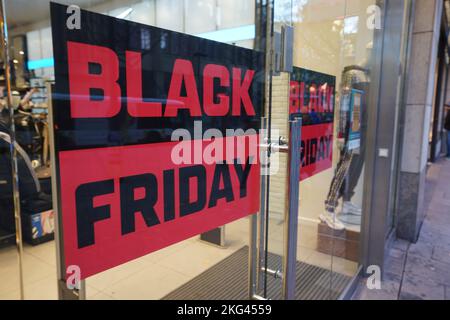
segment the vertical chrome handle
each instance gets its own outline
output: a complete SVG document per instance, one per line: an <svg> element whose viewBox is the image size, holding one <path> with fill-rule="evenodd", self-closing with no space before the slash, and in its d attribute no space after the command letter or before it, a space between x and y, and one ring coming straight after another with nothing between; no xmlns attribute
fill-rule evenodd
<svg viewBox="0 0 450 320"><path fill-rule="evenodd" d="M289 147L287 169L287 173L288 189L286 195L285 225L284 238L283 273L283 280L282 295L285 300L291 300L295 299L296 278L297 237L298 229L299 193L301 158L301 138L302 118L295 118L289 122Z"/></svg>

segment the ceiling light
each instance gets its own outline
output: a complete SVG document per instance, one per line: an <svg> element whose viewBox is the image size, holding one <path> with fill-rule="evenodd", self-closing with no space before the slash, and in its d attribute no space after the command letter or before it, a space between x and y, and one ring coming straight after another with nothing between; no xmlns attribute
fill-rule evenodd
<svg viewBox="0 0 450 320"><path fill-rule="evenodd" d="M123 19L125 19L133 10L133 8L129 8L127 9L121 13L116 16L116 18Z"/></svg>

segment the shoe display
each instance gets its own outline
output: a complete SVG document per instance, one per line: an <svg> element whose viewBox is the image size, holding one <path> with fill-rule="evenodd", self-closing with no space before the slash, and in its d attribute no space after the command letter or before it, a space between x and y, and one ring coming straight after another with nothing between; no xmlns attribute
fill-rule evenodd
<svg viewBox="0 0 450 320"><path fill-rule="evenodd" d="M345 201L343 204L343 208L342 211L344 214L348 214L360 216L362 215L362 209L356 205L349 201Z"/></svg>
<svg viewBox="0 0 450 320"><path fill-rule="evenodd" d="M343 230L345 229L345 225L338 219L336 214L333 212L325 211L325 213L321 214L319 218L320 218L320 220L328 225L331 229L336 230Z"/></svg>

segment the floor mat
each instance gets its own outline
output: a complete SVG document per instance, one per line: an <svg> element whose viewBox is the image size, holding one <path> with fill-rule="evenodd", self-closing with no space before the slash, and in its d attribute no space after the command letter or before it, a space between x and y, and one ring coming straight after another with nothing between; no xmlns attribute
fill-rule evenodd
<svg viewBox="0 0 450 320"><path fill-rule="evenodd" d="M243 300L248 299L247 289L248 269L247 271L248 259L248 247L245 246L212 267L170 293L162 299L167 300ZM326 269L301 262L297 262L296 285L296 299L301 300L336 300L352 278L335 272L332 273ZM267 297L273 300L281 298L281 280L268 276L267 283ZM277 270L281 268L281 257L275 254L269 253L268 260L268 269Z"/></svg>

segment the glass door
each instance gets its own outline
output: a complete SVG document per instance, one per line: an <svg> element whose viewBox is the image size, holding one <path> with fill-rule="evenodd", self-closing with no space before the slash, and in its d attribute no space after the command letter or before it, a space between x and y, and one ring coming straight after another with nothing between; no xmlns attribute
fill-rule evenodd
<svg viewBox="0 0 450 320"><path fill-rule="evenodd" d="M352 0L316 0L302 1L274 0L273 5L273 29L275 33L280 31L283 25L291 25L294 31L293 50L293 70L289 73L271 74L271 91L272 129L278 129L286 136L289 118L295 115L302 117L300 191L297 227L296 284L295 299L338 299L358 271L361 240L361 228L363 217L365 154L367 140L366 133L369 109L377 107L369 104L374 53L374 31L381 26L381 9L379 1L371 0L360 1ZM280 155L280 172L270 177L269 201L270 199L267 256L282 255L282 242L285 247L288 237L283 232L289 222L285 218L286 172L287 164L285 156ZM279 297L280 286L272 297Z"/></svg>
<svg viewBox="0 0 450 320"><path fill-rule="evenodd" d="M248 299L248 258L250 231L250 223L255 215L242 218L179 242L87 278L81 288L86 290L83 298L92 299ZM147 52L159 46L161 51L166 50L175 56L182 56L192 58L194 66L201 65L196 72L200 72L209 61L208 55L217 57L221 55L223 64L229 65L231 73L233 61L242 61L234 67L241 68L243 79L248 68L257 60L253 55L254 51L264 51L265 38L259 36L264 33L265 5L261 1L249 0L99 0L79 1L75 0L70 3L84 10L161 29L150 32L144 27L133 40L137 51ZM51 98L55 83L55 63L61 58L53 55L53 47L62 45L53 42L50 18L48 3L33 3L29 10L39 9L48 13L32 19L28 16L19 24L27 27L9 30L13 35L24 37L26 45L20 54L24 56L29 70L23 90L39 89L39 96L35 94L33 114L41 116L48 127L47 115L51 105L59 112ZM66 273L57 267L56 254L59 245L47 238L35 246L24 242L26 258L33 263L25 263L25 299L57 299L60 284L56 282L56 273ZM82 135L65 140L88 146L102 144L101 148L122 146L134 139L133 146L168 134L164 127L159 132L160 136L146 133L141 136L139 121L130 120L136 126L108 136L103 134L107 125L101 121L88 124L92 134ZM0 269L4 277L0 290L0 297L19 297L19 289L15 278L18 272L14 247L0 248ZM119 51L127 46L131 37L123 28L121 33L98 24L98 29L86 30L82 28L73 32L86 33L85 42L94 41L98 36L108 38L109 49ZM217 94L212 101L216 105L231 91L222 87L231 87L231 80L217 74L211 86ZM29 156L38 156L40 161L36 161L36 171L45 171L45 177L38 177L42 185L48 186L50 168L56 164L46 157L40 157L44 152L40 149ZM127 68L144 69L142 82L151 77L151 61L144 54L138 68L136 59ZM161 76L157 81L151 83L152 87L167 86L170 81L165 63L154 64ZM183 41L186 34L217 42L214 46L206 46L197 39L198 46L186 47L190 44ZM8 1L11 13L23 11L20 5L13 1ZM91 74L102 73L98 63L89 63ZM9 149L0 143L1 158L6 160ZM160 155L155 152L148 163L162 163ZM42 188L50 207L52 190ZM119 63L121 78L126 74L123 58ZM242 208L220 212L238 216ZM260 83L266 79L265 74L256 74L254 79ZM136 214L136 223L142 227L145 223L140 214ZM81 119L73 126L74 130L86 125ZM178 32L176 36L168 37L165 30ZM95 50L85 50L83 55L95 54ZM217 203L225 203L230 199L221 197ZM237 196L245 197L244 191L238 189ZM217 46L218 42L230 45L223 50L224 46ZM126 135L127 143L117 142ZM47 152L49 147L47 138L44 145ZM258 100L264 100L262 91ZM141 249L130 246L131 251ZM139 25L133 25L134 30L139 29ZM129 163L128 169L136 167ZM203 89L203 83L199 83L199 88ZM219 188L226 182L220 181ZM165 218L160 214L161 221ZM200 95L202 103L204 96Z"/></svg>
<svg viewBox="0 0 450 320"><path fill-rule="evenodd" d="M250 228L250 221L255 217L249 216L219 227L140 258L87 279L86 283L89 297L89 290L102 292L96 297L130 299L248 299L248 259ZM259 21L254 14L262 6L254 0L141 0L130 4L123 0L123 5L111 6L107 8L103 5L91 6L93 10L123 19L223 43L229 44L228 51L222 51L224 59L233 60L239 51L233 51L232 46L255 50L256 36ZM198 55L218 55L217 50L211 46ZM214 88L220 92L220 86L226 84L215 81ZM183 53L183 48L179 47L174 52ZM167 43L176 43L171 39L167 39ZM224 211L224 215L232 213ZM200 63L207 63L207 59ZM238 53L243 57L243 52Z"/></svg>
<svg viewBox="0 0 450 320"><path fill-rule="evenodd" d="M83 9L117 18L178 32L177 40L186 34L231 45L224 54L231 61L238 54L243 60L255 50L266 55L265 73L259 80L265 82L265 90L259 95L264 101L262 145L276 144L280 152L272 152L270 161L269 174L261 176L261 198L259 214L243 218L90 277L84 282L88 299L247 299L252 291L256 298L282 299L285 290L283 273L288 264L295 269L295 299L337 299L358 268L364 185L365 127L367 123L368 98L372 84L370 77L374 49L373 34L378 25L380 0L169 0L73 1ZM10 30L14 37L24 37L26 44L19 54L27 58L28 73L23 93L38 87L39 95L33 96L34 110L46 124L48 106L52 103L49 83L54 83L54 64L52 36L48 13L37 20L21 21L24 27ZM25 266L25 298L57 298L55 250L55 242L51 241L35 246L25 244L25 255L34 262ZM288 215L290 169L286 148L292 140L289 129L295 116L302 119L300 156L299 207L296 219ZM277 37L285 26L292 27L294 35L292 45L294 69L290 72L279 72L274 67L277 63L271 52L282 39ZM39 170L41 183L49 187L50 164L48 153L40 150L29 154ZM15 271L15 251L9 249L0 251L0 267L11 280ZM139 34L140 49L153 47L156 40L145 31ZM93 140L83 142L88 146L97 144L97 139L112 139L107 143L115 143L118 136L87 135ZM163 35L157 38L162 49L168 49L173 43ZM179 42L173 54L192 54ZM108 31L116 42L126 44L121 34ZM90 29L91 39L106 35ZM244 53L232 50L232 46L249 49ZM48 201L52 189L42 187ZM100 72L95 64L88 66L94 74ZM291 239L293 227L297 234L296 244ZM19 293L15 283L11 283L13 294ZM8 151L0 144L3 160ZM45 151L49 148L48 137L44 139ZM288 260L287 251L297 253ZM14 7L10 12L20 12L22 8ZM113 43L110 48L117 49L121 46ZM8 1L9 6L17 6L16 2ZM132 133L126 132L127 138L132 139ZM202 59L204 51L195 57ZM152 161L162 161L156 155ZM0 296L5 293L0 286ZM220 87L220 81L212 86Z"/></svg>

